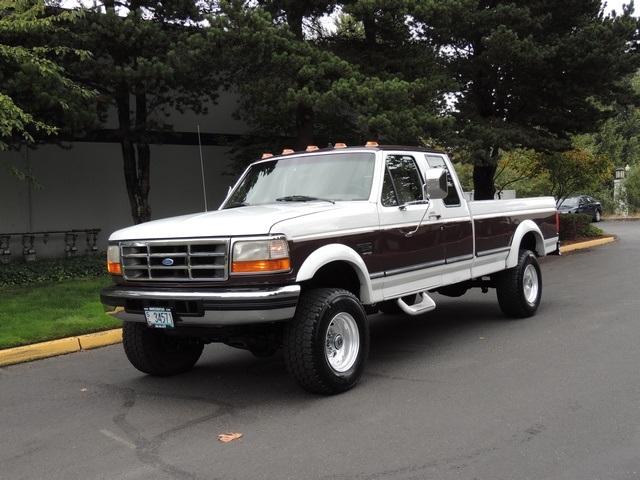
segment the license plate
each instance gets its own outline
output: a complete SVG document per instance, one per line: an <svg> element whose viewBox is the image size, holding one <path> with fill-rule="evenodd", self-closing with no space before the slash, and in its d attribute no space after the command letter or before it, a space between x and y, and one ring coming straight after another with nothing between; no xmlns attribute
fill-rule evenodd
<svg viewBox="0 0 640 480"><path fill-rule="evenodd" d="M144 309L146 319L148 326L156 328L174 328L174 322L171 310L167 308L157 307L149 307Z"/></svg>

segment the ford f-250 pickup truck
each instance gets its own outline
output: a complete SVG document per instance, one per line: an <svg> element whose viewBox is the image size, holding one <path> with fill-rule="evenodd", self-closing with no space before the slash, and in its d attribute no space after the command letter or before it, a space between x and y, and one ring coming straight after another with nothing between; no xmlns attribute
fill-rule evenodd
<svg viewBox="0 0 640 480"><path fill-rule="evenodd" d="M176 374L194 367L207 343L218 342L245 349L258 356L272 355L281 347L288 372L307 390L331 395L352 388L362 376L370 347L367 315L378 312L420 315L436 307L431 292L458 297L472 287L495 288L500 308L508 317L528 317L535 313L541 301L542 279L537 257L558 251L558 215L553 197L467 202L448 156L442 151L420 148L372 145L351 148L344 145L267 157L250 165L229 193L218 210L149 222L117 231L110 236L106 262L115 284L100 292L106 313L123 320L123 348L132 365L144 373L162 376Z"/></svg>

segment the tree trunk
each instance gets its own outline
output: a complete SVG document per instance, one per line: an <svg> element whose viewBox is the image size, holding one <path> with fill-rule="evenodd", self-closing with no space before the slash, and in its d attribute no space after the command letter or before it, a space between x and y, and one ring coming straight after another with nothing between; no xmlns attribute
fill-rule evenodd
<svg viewBox="0 0 640 480"><path fill-rule="evenodd" d="M142 223L151 220L151 208L148 202L150 187L150 161L151 155L150 150L147 120L147 100L145 94L136 94L136 119L137 145L138 162L137 165L137 177L139 192L138 202L136 206L138 211L138 223Z"/></svg>
<svg viewBox="0 0 640 480"><path fill-rule="evenodd" d="M288 8L286 11L287 18L287 22L290 28L296 39L300 41L304 41L303 21L304 17L303 10L304 12L304 0L297 1L293 1L289 2Z"/></svg>
<svg viewBox="0 0 640 480"><path fill-rule="evenodd" d="M137 129L143 134L137 135L131 128L130 96L127 88L119 88L115 95L118 113L120 143L123 159L123 166L126 186L133 220L136 225L151 220L151 209L148 203L149 186L150 154L145 123L142 124L142 129L138 124ZM146 102L136 96L137 124L141 115L139 108L144 106L144 114L146 118Z"/></svg>
<svg viewBox="0 0 640 480"><path fill-rule="evenodd" d="M312 108L304 105L298 105L296 112L296 150L304 150L308 146L314 144L314 113ZM287 11L287 22L292 31L299 42L304 42L303 19L304 21L304 1L300 0L295 0L290 2Z"/></svg>
<svg viewBox="0 0 640 480"><path fill-rule="evenodd" d="M496 169L496 165L475 165L473 171L474 193L474 200L487 200L494 199L495 192L494 179Z"/></svg>
<svg viewBox="0 0 640 480"><path fill-rule="evenodd" d="M489 158L480 160L475 163L473 171L474 193L474 200L493 200L496 192L495 187L494 180L497 169L497 166L499 158L499 148L494 147Z"/></svg>
<svg viewBox="0 0 640 480"><path fill-rule="evenodd" d="M296 142L296 150L304 150L308 146L314 144L314 112L312 107L307 107L300 104L297 109L296 116L297 137Z"/></svg>

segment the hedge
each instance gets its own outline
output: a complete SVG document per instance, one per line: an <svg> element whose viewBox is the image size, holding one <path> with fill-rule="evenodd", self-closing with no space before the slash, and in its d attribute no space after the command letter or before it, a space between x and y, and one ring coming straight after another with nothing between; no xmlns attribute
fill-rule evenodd
<svg viewBox="0 0 640 480"><path fill-rule="evenodd" d="M47 259L26 263L13 263L0 266L0 286L9 286L61 281L76 278L95 276L108 276L106 269L106 254L58 259Z"/></svg>
<svg viewBox="0 0 640 480"><path fill-rule="evenodd" d="M592 225L592 216L587 214L560 214L559 233L561 240L568 240L583 237L597 237L604 234L602 230Z"/></svg>

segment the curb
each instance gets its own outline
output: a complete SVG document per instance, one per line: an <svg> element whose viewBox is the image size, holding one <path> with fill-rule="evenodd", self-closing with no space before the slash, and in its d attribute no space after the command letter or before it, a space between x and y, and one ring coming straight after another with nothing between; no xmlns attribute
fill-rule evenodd
<svg viewBox="0 0 640 480"><path fill-rule="evenodd" d="M0 367L20 363L71 353L82 351L118 343L122 342L122 329L115 329L101 332L72 337L2 350L0 350Z"/></svg>
<svg viewBox="0 0 640 480"><path fill-rule="evenodd" d="M0 367L31 361L44 358L87 350L119 343L122 341L122 329L116 329L107 331L73 337L45 342L19 347L4 350L0 350ZM608 237L600 239L563 246L560 248L561 253L566 253L580 249L584 249L606 244L615 241L615 237Z"/></svg>
<svg viewBox="0 0 640 480"><path fill-rule="evenodd" d="M612 237L607 237L589 241L563 246L559 249L562 254L581 249L585 249L610 243L615 241L615 237L611 236Z"/></svg>

